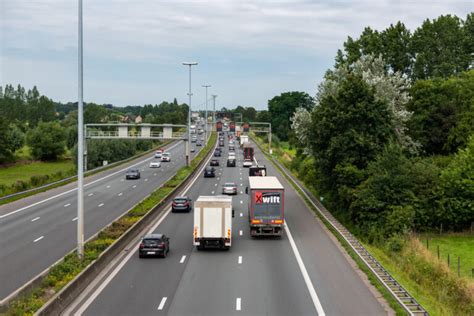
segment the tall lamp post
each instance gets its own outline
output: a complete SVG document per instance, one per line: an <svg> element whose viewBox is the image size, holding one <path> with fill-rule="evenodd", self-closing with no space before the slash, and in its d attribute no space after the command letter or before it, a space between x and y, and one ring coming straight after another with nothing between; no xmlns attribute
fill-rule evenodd
<svg viewBox="0 0 474 316"><path fill-rule="evenodd" d="M206 101L205 118L205 125L206 123L205 130L205 135L206 143L207 145L208 133L208 124L209 126L208 119L208 88L212 86L210 85L202 85L202 87L204 87L206 91Z"/></svg>
<svg viewBox="0 0 474 316"><path fill-rule="evenodd" d="M213 99L213 126L216 126L216 117L215 102L217 95L212 95Z"/></svg>
<svg viewBox="0 0 474 316"><path fill-rule="evenodd" d="M188 125L187 129L188 131L188 135L186 143L186 165L189 166L190 164L190 142L191 134L190 130L191 124L191 99L192 95L191 90L191 70L192 66L197 65L199 64L196 62L183 62L182 64L186 66L189 66L189 90L188 94L189 98L188 119Z"/></svg>
<svg viewBox="0 0 474 316"><path fill-rule="evenodd" d="M82 259L84 255L84 195L83 188L84 166L84 140L83 117L83 37L82 0L78 0L78 144L77 167L78 175L77 208L77 256Z"/></svg>

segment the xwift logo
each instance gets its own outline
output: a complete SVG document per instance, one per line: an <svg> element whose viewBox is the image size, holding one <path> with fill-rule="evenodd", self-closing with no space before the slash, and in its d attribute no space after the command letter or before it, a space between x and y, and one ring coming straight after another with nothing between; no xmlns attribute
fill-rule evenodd
<svg viewBox="0 0 474 316"><path fill-rule="evenodd" d="M266 192L256 191L255 194L255 198L256 204L280 204L280 193L276 192Z"/></svg>

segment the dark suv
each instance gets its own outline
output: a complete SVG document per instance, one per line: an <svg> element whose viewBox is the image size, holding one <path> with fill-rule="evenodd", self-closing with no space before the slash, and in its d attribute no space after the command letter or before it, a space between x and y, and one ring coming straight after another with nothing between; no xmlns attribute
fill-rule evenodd
<svg viewBox="0 0 474 316"><path fill-rule="evenodd" d="M216 148L215 152L214 153L214 157L221 157L221 152L220 148Z"/></svg>
<svg viewBox="0 0 474 316"><path fill-rule="evenodd" d="M227 167L234 167L236 166L236 162L235 158L228 158L227 161Z"/></svg>
<svg viewBox="0 0 474 316"><path fill-rule="evenodd" d="M215 177L215 168L211 167L206 167L204 173L204 177Z"/></svg>
<svg viewBox="0 0 474 316"><path fill-rule="evenodd" d="M162 234L150 234L143 237L139 246L139 257L142 258L148 256L159 256L166 257L170 249L169 244L169 238Z"/></svg>
<svg viewBox="0 0 474 316"><path fill-rule="evenodd" d="M190 212L192 208L192 200L189 198L185 196L181 196L183 197L175 197L172 203L172 212L184 211L189 212Z"/></svg>
<svg viewBox="0 0 474 316"><path fill-rule="evenodd" d="M126 179L140 179L140 173L139 169L135 168L130 168L132 169L127 170L126 175Z"/></svg>

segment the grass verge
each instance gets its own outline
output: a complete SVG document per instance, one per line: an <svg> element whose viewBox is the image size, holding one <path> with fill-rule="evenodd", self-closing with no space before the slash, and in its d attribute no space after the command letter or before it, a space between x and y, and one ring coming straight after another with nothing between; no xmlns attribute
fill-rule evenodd
<svg viewBox="0 0 474 316"><path fill-rule="evenodd" d="M89 265L100 256L100 254L110 246L131 227L153 208L157 205L170 194L187 179L212 148L217 138L216 134L212 133L208 143L196 156L192 161L190 167L183 167L177 171L176 175L169 180L161 187L156 190L143 200L137 204L119 219L102 230L97 236L86 243L84 249L84 257L81 261L74 252L68 253L61 262L52 267L39 286L26 295L21 296L12 302L9 308L3 315L9 316L20 315L32 315L39 309L52 297Z"/></svg>

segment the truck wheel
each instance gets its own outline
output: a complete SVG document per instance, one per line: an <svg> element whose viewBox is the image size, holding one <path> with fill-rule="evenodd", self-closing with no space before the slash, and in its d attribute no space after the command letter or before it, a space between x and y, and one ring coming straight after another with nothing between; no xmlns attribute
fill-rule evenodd
<svg viewBox="0 0 474 316"><path fill-rule="evenodd" d="M202 245L198 245L197 248L197 250L201 251L204 250L204 246Z"/></svg>

